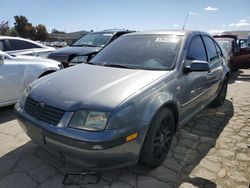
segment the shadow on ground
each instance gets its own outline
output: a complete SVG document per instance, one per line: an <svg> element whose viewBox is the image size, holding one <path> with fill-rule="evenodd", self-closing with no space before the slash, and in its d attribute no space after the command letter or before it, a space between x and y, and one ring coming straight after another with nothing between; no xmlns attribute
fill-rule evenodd
<svg viewBox="0 0 250 188"><path fill-rule="evenodd" d="M5 123L7 122L15 119L14 113L12 113L13 111L14 106L12 105L13 106L9 106L0 108L0 124Z"/></svg>
<svg viewBox="0 0 250 188"><path fill-rule="evenodd" d="M246 74L245 73L244 75L242 70L237 70L239 71L233 71L230 76L229 84L231 84L235 82L240 81L250 82L250 75Z"/></svg>
<svg viewBox="0 0 250 188"><path fill-rule="evenodd" d="M217 139L220 134L223 130L234 113L233 105L231 101L227 100L223 106L217 109L209 108L206 109L194 117L192 121L177 131L175 139L172 145L171 150L167 158L162 166L157 169L153 170L147 170L142 168L138 171L139 168L128 168L128 170L131 170L141 175L146 175L152 176L161 181L166 181L170 187L178 187L184 182L188 182L198 187L206 187L213 188L217 185L210 181L203 178L197 177L190 177L191 173L194 169L206 155L210 149L214 147Z"/></svg>
<svg viewBox="0 0 250 188"><path fill-rule="evenodd" d="M107 186L122 187L178 187L184 182L188 182L199 187L207 187L211 188L216 187L216 184L202 177L191 177L191 173L209 151L215 144L216 140L233 115L234 111L233 105L231 101L227 100L223 106L217 109L207 108L194 117L192 121L178 130L174 139L168 156L163 165L155 169L148 169L140 165L126 168L106 171L101 171L99 182L92 187L103 187ZM43 149L37 146L30 141L24 145L14 150L0 158L0 187L31 187L36 187L39 185L42 187L67 187L62 184L65 174L75 172L85 171L77 166L66 163L59 158L55 157ZM83 181L79 178L75 184L81 185ZM2 119L2 113L0 122L8 121L8 119ZM9 119L12 119L11 114Z"/></svg>

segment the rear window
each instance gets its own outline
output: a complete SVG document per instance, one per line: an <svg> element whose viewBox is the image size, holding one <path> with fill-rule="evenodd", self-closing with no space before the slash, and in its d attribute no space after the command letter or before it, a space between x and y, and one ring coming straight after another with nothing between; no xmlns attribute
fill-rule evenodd
<svg viewBox="0 0 250 188"><path fill-rule="evenodd" d="M143 69L161 70L172 69L175 63L175 59L179 51L181 43L182 36L170 35L165 35L131 35L123 36L119 38L113 42L97 54L91 61L93 64L102 65L111 64L122 65L134 68Z"/></svg>
<svg viewBox="0 0 250 188"><path fill-rule="evenodd" d="M232 47L232 41L228 40L217 40L216 38L216 40L224 50L228 53L229 53Z"/></svg>

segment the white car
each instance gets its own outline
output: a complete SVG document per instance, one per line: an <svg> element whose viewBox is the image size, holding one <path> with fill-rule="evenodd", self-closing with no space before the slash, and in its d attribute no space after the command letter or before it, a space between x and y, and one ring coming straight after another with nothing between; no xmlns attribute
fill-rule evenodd
<svg viewBox="0 0 250 188"><path fill-rule="evenodd" d="M36 42L30 40L17 37L4 36L0 36L0 50L6 52L10 54L17 55L30 55L35 56L46 57L48 53L49 53L55 50L55 48L46 46L40 43Z"/></svg>
<svg viewBox="0 0 250 188"><path fill-rule="evenodd" d="M61 65L59 62L43 58L31 56L12 56L4 52L0 51L0 107L10 105L16 103L21 97L24 90L29 84L35 80L48 74L52 73L61 69Z"/></svg>

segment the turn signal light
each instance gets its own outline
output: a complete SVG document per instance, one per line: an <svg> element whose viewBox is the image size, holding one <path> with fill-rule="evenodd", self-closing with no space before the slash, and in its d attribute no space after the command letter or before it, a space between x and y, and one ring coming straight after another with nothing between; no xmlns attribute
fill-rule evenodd
<svg viewBox="0 0 250 188"><path fill-rule="evenodd" d="M138 133L134 133L126 137L126 141L128 142L133 140L137 138L138 137Z"/></svg>

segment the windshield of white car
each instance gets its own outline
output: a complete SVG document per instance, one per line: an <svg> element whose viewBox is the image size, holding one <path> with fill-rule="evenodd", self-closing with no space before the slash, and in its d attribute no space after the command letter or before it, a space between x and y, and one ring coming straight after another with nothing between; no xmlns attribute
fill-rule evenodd
<svg viewBox="0 0 250 188"><path fill-rule="evenodd" d="M182 36L161 34L150 34L146 35L131 35L123 36L117 39L97 54L91 61L92 64L105 66L108 64L110 67L112 64L117 65L121 68L121 65L132 68L140 69L153 70L171 70L175 65L175 60L179 51L181 43Z"/></svg>
<svg viewBox="0 0 250 188"><path fill-rule="evenodd" d="M113 35L112 33L88 33L88 34L84 36L79 39L74 43L73 44L72 46L79 46L96 47L102 47L108 44L108 43L111 39Z"/></svg>

